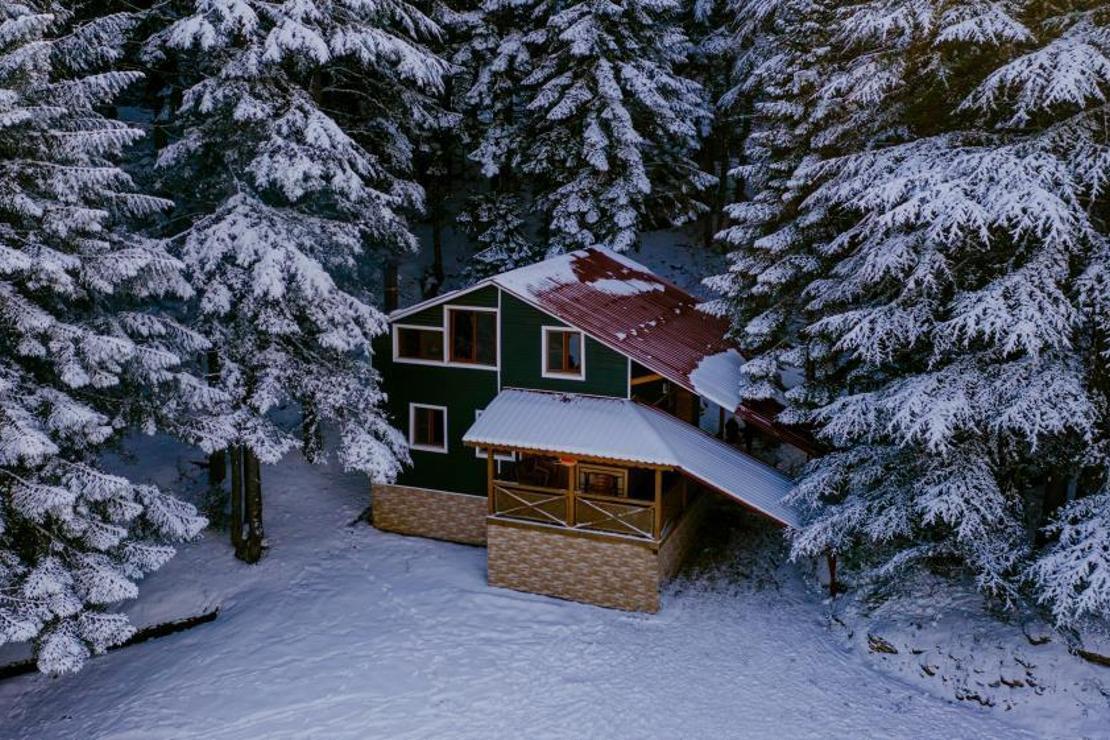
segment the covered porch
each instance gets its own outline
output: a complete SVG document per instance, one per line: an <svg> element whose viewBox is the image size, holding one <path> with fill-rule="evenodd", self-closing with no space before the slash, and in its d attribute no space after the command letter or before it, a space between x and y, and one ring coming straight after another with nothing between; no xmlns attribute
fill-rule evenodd
<svg viewBox="0 0 1110 740"><path fill-rule="evenodd" d="M513 454L512 462L497 461L492 451L488 452L489 484L489 516L531 522L575 530L604 533L660 542L667 537L698 492L686 477L671 468L661 466L643 467L620 461L541 454L531 450L506 450L501 452Z"/></svg>
<svg viewBox="0 0 1110 740"><path fill-rule="evenodd" d="M491 584L608 606L645 611L658 609L658 587L673 575L694 543L704 500L714 491L787 527L797 522L794 512L782 500L793 484L786 476L669 414L626 399L508 389L499 394L464 436L464 443L477 449L487 463L487 527L489 576Z"/></svg>

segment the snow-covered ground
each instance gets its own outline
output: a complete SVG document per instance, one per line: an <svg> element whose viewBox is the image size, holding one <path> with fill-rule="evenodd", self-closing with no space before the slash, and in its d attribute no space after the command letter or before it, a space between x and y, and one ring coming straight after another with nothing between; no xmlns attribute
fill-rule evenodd
<svg viewBox="0 0 1110 740"><path fill-rule="evenodd" d="M511 737L523 735L538 737L1025 737L1080 734L1074 726L1057 726L1050 716L1027 731L1012 725L1013 715L972 702L947 701L884 672L829 625L827 607L794 566L764 562L776 552L757 536L734 538L732 545L710 544L710 550L731 550L725 568L703 568L669 586L659 615L630 614L487 587L484 549L381 533L356 520L368 502L365 480L330 467L315 470L293 459L265 473L269 553L257 567L236 562L221 535L209 532L142 585L140 599L128 609L141 626L221 605L217 621L95 658L82 673L57 680L34 674L0 682L1 736L14 738ZM138 474L167 484L191 469L183 451L150 442L136 447L136 460L162 460L159 470Z"/></svg>

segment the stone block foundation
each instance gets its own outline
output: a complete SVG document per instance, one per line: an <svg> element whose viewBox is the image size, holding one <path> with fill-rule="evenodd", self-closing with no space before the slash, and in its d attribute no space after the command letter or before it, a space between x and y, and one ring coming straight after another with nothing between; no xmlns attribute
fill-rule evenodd
<svg viewBox="0 0 1110 740"><path fill-rule="evenodd" d="M691 550L695 546L697 533L711 505L710 495L702 493L690 506L678 521L675 527L665 538L659 548L658 553L659 580L661 585L675 576Z"/></svg>
<svg viewBox="0 0 1110 740"><path fill-rule="evenodd" d="M488 524L488 577L490 585L546 595L608 607L635 611L656 612L659 607L659 576L657 554L651 542L490 518Z"/></svg>
<svg viewBox="0 0 1110 740"><path fill-rule="evenodd" d="M376 528L386 531L476 545L486 545L487 498L458 493L395 485L375 484L372 488L372 521Z"/></svg>
<svg viewBox="0 0 1110 740"><path fill-rule="evenodd" d="M696 534L710 502L704 494L694 503L661 544L612 535L569 530L540 524L520 523L490 517L488 521L488 578L491 585L631 611L656 612L659 608L659 588L675 575L696 540Z"/></svg>
<svg viewBox="0 0 1110 740"><path fill-rule="evenodd" d="M661 543L609 534L582 531L487 516L487 498L458 493L395 485L376 484L372 488L372 522L380 530L488 547L487 564L490 585L630 611L655 612L659 609L659 588L674 575L696 541L695 536L707 508L709 496L699 496Z"/></svg>

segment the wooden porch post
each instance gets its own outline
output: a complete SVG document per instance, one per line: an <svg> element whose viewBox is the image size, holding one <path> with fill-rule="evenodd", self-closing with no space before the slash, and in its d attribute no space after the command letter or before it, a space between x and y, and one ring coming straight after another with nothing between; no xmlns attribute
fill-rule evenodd
<svg viewBox="0 0 1110 740"><path fill-rule="evenodd" d="M487 483L488 513L491 515L495 513L495 485L494 487L495 474L494 449L491 447L487 449Z"/></svg>
<svg viewBox="0 0 1110 740"><path fill-rule="evenodd" d="M568 478L567 505L567 510L566 515L568 528L576 526L576 499L575 497L577 477L576 473L577 461L573 465L567 466Z"/></svg>
<svg viewBox="0 0 1110 740"><path fill-rule="evenodd" d="M662 470L657 468L655 472L654 515L653 531L654 539L658 540L661 536L662 522L662 507L663 479Z"/></svg>

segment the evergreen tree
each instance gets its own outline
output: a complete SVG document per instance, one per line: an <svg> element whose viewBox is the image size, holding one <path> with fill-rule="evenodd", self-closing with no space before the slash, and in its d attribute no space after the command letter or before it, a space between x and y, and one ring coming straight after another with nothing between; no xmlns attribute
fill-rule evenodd
<svg viewBox="0 0 1110 740"><path fill-rule="evenodd" d="M678 5L670 0L616 4L601 0L584 0L557 10L546 0L531 13L532 27L525 37L532 59L532 69L523 82L528 91L527 122L520 135L527 147L514 152L513 163L523 172L538 177L538 203L545 216L551 251L601 245L625 252L636 244L639 230L650 223L680 224L704 210L698 195L714 181L691 160L709 113L700 85L676 73L691 49L677 18Z"/></svg>
<svg viewBox="0 0 1110 740"><path fill-rule="evenodd" d="M529 147L522 133L524 96L523 81L532 70L532 57L524 36L531 23L545 24L550 5L510 0L485 0L469 11L458 13L456 27L459 40L452 59L459 72L457 106L462 114L469 159L478 167L479 181L458 216L458 223L474 245L475 255L468 269L468 279L474 280L540 260L545 250L532 236L527 216L531 211L534 193L516 163Z"/></svg>
<svg viewBox="0 0 1110 740"><path fill-rule="evenodd" d="M816 247L834 236L835 223L799 217L803 203L815 186L815 178L799 176L803 166L845 150L868 124L854 120L855 127L836 127L840 137L833 136L832 111L818 100L818 84L828 75L833 4L821 0L754 0L736 5L737 25L731 40L735 57L735 84L723 95L720 108L727 111L749 100L754 124L744 143L745 164L737 165L729 175L747 186L725 210L731 224L716 237L729 251L729 272L705 281L722 297L710 307L733 316L739 340L748 352L746 398L784 400L781 376L792 369L806 367L809 360L797 337L807 311L802 289L829 268Z"/></svg>
<svg viewBox="0 0 1110 740"><path fill-rule="evenodd" d="M183 298L191 294L180 264L156 242L138 236L128 223L170 204L133 192L131 179L115 164L121 151L143 133L99 112L140 75L99 70L116 61L131 19L115 14L80 23L60 3L33 1L0 6L0 494L0 642L34 640L40 670L54 674L79 670L88 656L124 641L134 632L125 615L105 609L137 594L136 581L162 565L175 552L169 543L194 537L206 523L194 508L149 485L139 485L101 469L99 454L129 429L169 429L209 449L223 445L228 430L203 412L217 410L222 397L179 369L181 357L206 349L203 338L144 308L159 296Z"/></svg>
<svg viewBox="0 0 1110 740"><path fill-rule="evenodd" d="M795 495L812 516L793 541L795 555L858 551L884 576L915 563L965 567L983 589L1008 601L1018 596L1047 477L1064 475L1091 481L1090 491L1105 485L1106 384L1097 378L1105 353L1107 98L1110 80L1105 5L1095 2L911 2L872 0L837 9L825 65L793 75L812 84L812 93L757 109L756 130L773 129L759 117L810 104L817 126L783 180L798 192L763 237L736 235L733 271L714 282L736 307L750 297L753 307L736 311L738 329L753 351L747 367L759 395L782 392L779 370L792 364L805 370L802 384L786 393L788 420L813 422L837 450L813 463ZM1096 500L1082 498L1063 512L1051 556L1032 572L1044 597L1060 615L1105 604L1105 578L1097 574L1098 557L1080 557L1106 545ZM760 166L776 166L774 158L762 156Z"/></svg>
<svg viewBox="0 0 1110 740"><path fill-rule="evenodd" d="M233 512L242 512L248 531L238 554L253 562L261 552L261 490L258 461L273 463L297 445L311 462L322 461L321 427L328 420L339 429L339 462L376 480L391 480L407 456L403 439L383 418L378 378L368 362L372 337L385 330L385 317L368 303L368 294L350 279L362 264L416 249L403 213L422 207L423 191L411 180L414 127L429 126L428 95L440 92L444 64L421 44L438 32L434 23L403 0L262 3L255 0L202 0L185 5L148 43L148 58L159 63L168 54L196 75L173 118L177 139L161 152L158 163L169 191L179 193L191 224L176 240L200 296L197 326L219 351L219 382L233 400ZM290 400L301 406L303 421L301 440L274 422L271 411ZM232 521L232 539L238 543L241 522Z"/></svg>
<svg viewBox="0 0 1110 740"><path fill-rule="evenodd" d="M717 233L726 227L725 206L742 192L744 181L733 177L734 168L743 160L743 146L749 135L750 109L750 93L741 89L751 78L751 70L745 67L751 40L748 36L750 25L736 23L737 10L748 19L743 3L712 0L694 0L686 9L687 32L692 42L692 49L687 62L681 69L682 74L700 83L712 108L712 116L701 144L698 159L703 170L714 175L717 182L705 192L706 211L701 216L704 246L712 247Z"/></svg>

